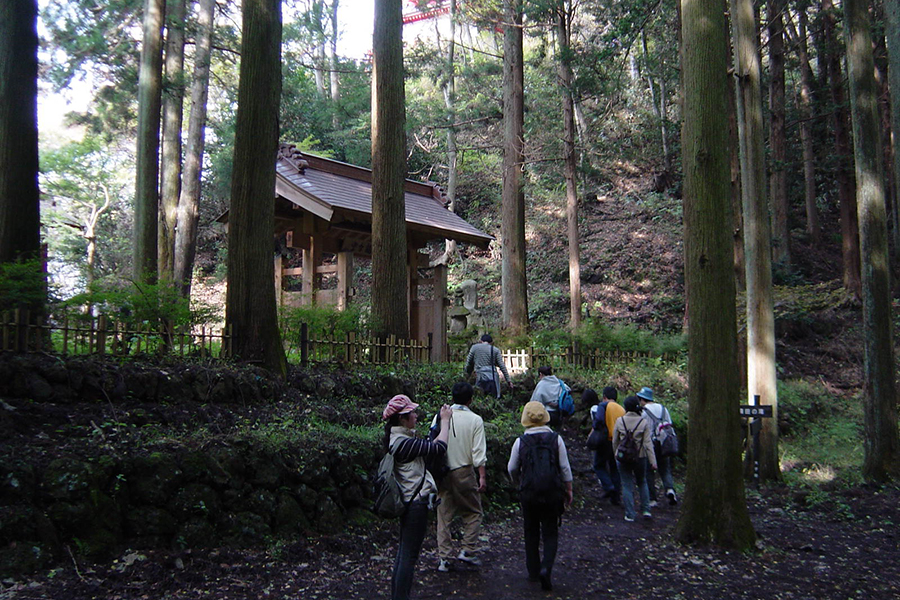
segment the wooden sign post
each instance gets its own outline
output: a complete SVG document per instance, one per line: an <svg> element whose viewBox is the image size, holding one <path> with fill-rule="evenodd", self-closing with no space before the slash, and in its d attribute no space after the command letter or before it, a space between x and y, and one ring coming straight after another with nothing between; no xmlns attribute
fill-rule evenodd
<svg viewBox="0 0 900 600"><path fill-rule="evenodd" d="M762 418L771 418L773 415L772 405L760 405L760 396L755 394L754 399L755 404L751 405L740 405L740 416L749 418L748 427L752 437L753 477L758 490L760 483L759 455L760 453L760 441L759 436L762 425Z"/></svg>

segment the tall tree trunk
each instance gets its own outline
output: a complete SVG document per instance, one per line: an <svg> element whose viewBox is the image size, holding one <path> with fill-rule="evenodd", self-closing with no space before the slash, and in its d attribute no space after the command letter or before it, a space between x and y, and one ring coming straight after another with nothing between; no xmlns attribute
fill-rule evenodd
<svg viewBox="0 0 900 600"><path fill-rule="evenodd" d="M573 8L570 2L561 0L557 7L559 56L558 70L563 110L563 120L564 174L566 185L566 204L570 297L570 328L574 331L580 326L582 304L580 270L577 182L577 161L575 139L574 97L573 99L570 39L570 27Z"/></svg>
<svg viewBox="0 0 900 600"><path fill-rule="evenodd" d="M790 239L790 211L787 190L786 161L785 98L784 13L786 6L786 0L768 0L767 7L769 64L770 74L769 89L771 166L769 179L770 193L773 210L773 241L774 261L787 268L791 262Z"/></svg>
<svg viewBox="0 0 900 600"><path fill-rule="evenodd" d="M456 191L458 179L458 156L457 139L455 123L456 119L455 52L456 46L457 4L456 0L450 0L450 31L446 49L445 74L442 83L442 88L446 112L447 130L447 150L448 172L446 193L448 201L448 208L451 212L455 212L456 206ZM455 240L446 239L444 255L438 259L437 264L448 264L457 253L457 244ZM435 26L437 31L438 25L436 21Z"/></svg>
<svg viewBox="0 0 900 600"><path fill-rule="evenodd" d="M162 79L162 35L165 17L165 0L144 0L143 41L141 53L138 95L139 109L137 139L133 265L135 281L155 281L157 272L158 240L160 119Z"/></svg>
<svg viewBox="0 0 900 600"><path fill-rule="evenodd" d="M504 141L501 222L502 252L501 286L502 290L502 328L514 336L524 333L528 327L524 198L524 76L523 53L523 14L521 0L504 0L504 38L503 115Z"/></svg>
<svg viewBox="0 0 900 600"><path fill-rule="evenodd" d="M793 23L789 18L787 22L792 44L797 52L800 71L800 86L798 96L798 103L801 111L800 134L803 156L804 190L806 217L806 230L814 246L820 244L822 238L817 205L817 189L815 177L815 142L812 127L814 116L812 101L814 77L809 58L807 37L808 21L805 4L797 9L799 31L795 30Z"/></svg>
<svg viewBox="0 0 900 600"><path fill-rule="evenodd" d="M104 194L104 203L100 206L92 205L90 209L90 213L87 217L83 231L83 237L86 242L86 286L88 290L92 289L93 284L95 280L95 271L97 240L97 228L99 221L102 216L110 207L112 203L112 199L108 187L104 184L100 184Z"/></svg>
<svg viewBox="0 0 900 600"><path fill-rule="evenodd" d="M832 126L834 133L835 154L838 165L835 174L838 186L842 240L843 270L844 288L858 297L861 293L859 234L854 184L849 171L851 144L847 121L847 113L836 27L835 10L832 0L821 0L823 45L827 53L822 60L826 65L832 104Z"/></svg>
<svg viewBox="0 0 900 600"><path fill-rule="evenodd" d="M158 273L161 280L173 281L175 243L178 205L182 181L182 132L185 85L184 64L186 0L169 0L169 9L167 17L167 36L165 50L165 71L166 81L163 98L162 147L162 166L160 176L160 189L161 193L158 232Z"/></svg>
<svg viewBox="0 0 900 600"><path fill-rule="evenodd" d="M216 6L215 0L200 0L197 35L195 41L193 76L191 86L191 108L184 162L183 183L179 199L175 240L173 280L179 285L183 297L189 298L194 263L196 254L203 159L205 144L205 128L207 120L207 108L214 15Z"/></svg>
<svg viewBox="0 0 900 600"><path fill-rule="evenodd" d="M689 417L691 428L687 450L689 457L684 507L676 529L676 537L684 543L712 543L740 549L752 548L756 537L747 511L741 468L739 400L735 290L732 266L733 256L730 232L728 118L720 103L729 92L727 77L727 27L723 0L682 0L682 69L684 100L682 143L684 180L685 278L689 318Z"/></svg>
<svg viewBox="0 0 900 600"><path fill-rule="evenodd" d="M885 0L886 26L889 69L889 88L891 92L891 119L892 173L893 193L891 207L891 215L894 249L895 256L900 256L900 0Z"/></svg>
<svg viewBox="0 0 900 600"><path fill-rule="evenodd" d="M646 30L642 30L641 34L642 40L642 45L646 74L646 78L650 94L650 99L653 111L659 124L661 141L661 153L663 161L663 171L668 174L671 168L671 162L669 154L668 143L667 121L666 117L667 111L667 105L665 77L662 73L658 73L659 84L659 97L657 97L657 77L650 68L650 57L648 48Z"/></svg>
<svg viewBox="0 0 900 600"><path fill-rule="evenodd" d="M339 24L338 20L339 4L339 0L333 0L331 7L331 23L332 29L329 49L330 63L330 86L332 118L332 126L336 131L339 127L339 122L338 107L340 100L340 88L338 68L339 64L337 52L337 45L339 33Z"/></svg>
<svg viewBox="0 0 900 600"><path fill-rule="evenodd" d="M0 4L0 264L24 260L36 260L41 258L39 189L38 184L38 134L37 111L38 44L37 25L38 6L36 0L6 0Z"/></svg>
<svg viewBox="0 0 900 600"><path fill-rule="evenodd" d="M407 238L405 215L404 183L406 175L405 102L402 39L402 5L400 0L376 0L373 43L372 110L372 309L376 330L379 334L407 338L409 334L409 277L407 263Z"/></svg>
<svg viewBox="0 0 900 600"><path fill-rule="evenodd" d="M865 454L863 473L868 479L883 481L900 474L900 441L897 428L897 403L894 373L895 366L892 330L894 325L892 319L887 224L882 165L878 86L874 76L875 70L867 2L863 0L844 0L846 45L854 142L861 252L866 258L862 271L863 322L865 353L866 394L865 413Z"/></svg>
<svg viewBox="0 0 900 600"><path fill-rule="evenodd" d="M244 360L259 361L264 367L281 376L286 374L287 365L277 321L273 257L275 170L279 133L278 119L281 90L281 43L282 35L281 0L243 0L240 74L229 220L228 249L228 285L226 299L226 321L233 335L232 354Z"/></svg>
<svg viewBox="0 0 900 600"><path fill-rule="evenodd" d="M757 31L757 18L752 0L732 0L731 7L734 47L735 72L737 80L737 117L740 145L746 284L747 352L747 390L751 405L756 395L760 396L762 403L772 405L775 417L764 420L761 436L760 477L769 480L780 480L780 470L778 451L777 402L771 240L769 210L766 195L766 178L760 59Z"/></svg>

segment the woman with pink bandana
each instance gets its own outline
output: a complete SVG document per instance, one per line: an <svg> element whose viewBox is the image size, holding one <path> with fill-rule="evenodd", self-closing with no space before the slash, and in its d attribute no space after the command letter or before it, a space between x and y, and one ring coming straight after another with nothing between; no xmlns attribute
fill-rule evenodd
<svg viewBox="0 0 900 600"><path fill-rule="evenodd" d="M431 474L426 469L426 463L446 453L449 430L448 425L452 414L449 404L441 407L441 431L434 441L418 437L415 429L418 421L417 405L406 396L401 394L393 397L382 412L385 422L384 450L393 454L395 463L395 476L403 492L407 507L400 520L400 539L391 582L391 600L408 600L412 584L412 578L427 528L430 499L437 491L437 486Z"/></svg>

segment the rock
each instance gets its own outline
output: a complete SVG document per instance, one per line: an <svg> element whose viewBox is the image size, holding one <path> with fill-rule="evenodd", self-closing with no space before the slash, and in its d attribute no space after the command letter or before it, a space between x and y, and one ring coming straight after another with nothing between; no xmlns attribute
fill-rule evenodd
<svg viewBox="0 0 900 600"><path fill-rule="evenodd" d="M478 309L478 285L476 281L471 279L467 279L460 283L460 288L463 298L463 305L466 309L473 310Z"/></svg>

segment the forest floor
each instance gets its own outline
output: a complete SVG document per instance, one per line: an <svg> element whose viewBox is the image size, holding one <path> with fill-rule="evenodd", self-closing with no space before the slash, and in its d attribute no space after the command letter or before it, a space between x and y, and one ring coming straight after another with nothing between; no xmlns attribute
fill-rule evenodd
<svg viewBox="0 0 900 600"><path fill-rule="evenodd" d="M681 546L672 537L681 506L661 503L650 519L627 524L622 508L601 499L584 445L569 441L577 501L563 519L551 593L525 579L521 518L516 510L494 507L482 531L484 565L478 569L457 561L450 573L438 573L434 535L428 535L419 563L412 597L469 599L548 598L791 599L900 598L900 547L898 533L900 490L896 487L862 487L827 490L815 498L786 486L748 490L748 508L759 539L755 552L739 553L713 548ZM0 581L0 600L52 599L56 600L235 599L291 598L340 600L388 598L391 568L397 540L397 522L379 521L368 527L354 526L343 532L302 539L267 549L247 550L226 549L171 551L127 551L113 561L92 565L75 560L32 579Z"/></svg>

